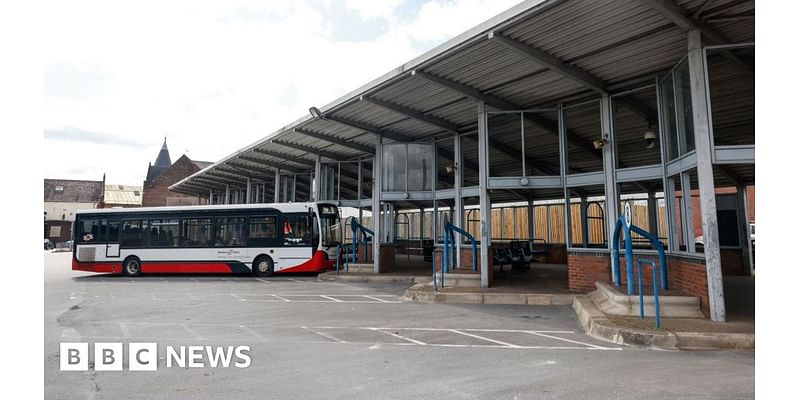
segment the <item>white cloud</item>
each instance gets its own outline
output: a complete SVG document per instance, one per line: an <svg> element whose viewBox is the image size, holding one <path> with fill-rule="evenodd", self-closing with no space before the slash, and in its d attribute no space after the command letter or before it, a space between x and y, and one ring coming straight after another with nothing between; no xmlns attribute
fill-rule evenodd
<svg viewBox="0 0 800 400"><path fill-rule="evenodd" d="M393 14L399 5L403 3L403 0L345 0L345 7L352 10L356 11L362 19L379 18L384 18L389 19Z"/></svg>
<svg viewBox="0 0 800 400"><path fill-rule="evenodd" d="M305 1L262 1L110 2L101 0L77 1L57 1L47 6L44 19L46 47L44 56L50 72L47 79L80 79L74 82L48 82L48 88L44 107L45 129L70 129L107 134L115 139L106 143L117 143L126 140L149 144L141 150L112 144L72 143L45 137L45 177L99 179L105 171L111 183L137 184L143 180L148 162L154 161L165 134L174 160L188 149L193 159L215 161L305 115L310 106L321 106L366 83L418 55L420 41L441 42L509 7L513 1L430 1L402 22L391 15L398 10L397 2L347 1L364 18L389 17L388 29L371 41L336 41L330 36L335 22ZM74 85L95 85L82 90Z"/></svg>

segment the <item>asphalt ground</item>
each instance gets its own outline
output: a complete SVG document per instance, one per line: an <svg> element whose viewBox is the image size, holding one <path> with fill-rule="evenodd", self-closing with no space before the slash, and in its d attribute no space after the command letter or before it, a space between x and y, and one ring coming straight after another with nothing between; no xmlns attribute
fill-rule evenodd
<svg viewBox="0 0 800 400"><path fill-rule="evenodd" d="M585 336L569 306L533 306L418 304L399 300L407 285L327 282L316 281L314 275L296 275L261 278L214 275L157 275L132 278L79 272L70 270L70 252L45 254L45 355L44 378L46 398L61 399L233 399L384 399L477 399L733 399L754 397L754 354L725 352L665 352L619 346ZM60 343L90 343L158 343L158 371L130 371L127 354L123 354L123 371L97 371L90 362L88 371L60 371ZM200 368L166 367L166 347L195 346L249 346L250 365L245 368L211 366L207 357Z"/></svg>

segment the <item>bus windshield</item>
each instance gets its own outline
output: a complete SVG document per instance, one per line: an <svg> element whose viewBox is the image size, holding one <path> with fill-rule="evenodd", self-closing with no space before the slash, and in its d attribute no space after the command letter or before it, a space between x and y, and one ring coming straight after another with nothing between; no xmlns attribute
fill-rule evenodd
<svg viewBox="0 0 800 400"><path fill-rule="evenodd" d="M320 212L321 234L321 244L325 247L332 247L342 243L342 229L338 214L338 209L334 206L322 205L320 206L321 214Z"/></svg>

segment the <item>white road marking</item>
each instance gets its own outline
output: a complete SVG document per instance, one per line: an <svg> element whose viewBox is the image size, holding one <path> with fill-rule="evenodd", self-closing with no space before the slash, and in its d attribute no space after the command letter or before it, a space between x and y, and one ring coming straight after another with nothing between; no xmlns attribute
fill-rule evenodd
<svg viewBox="0 0 800 400"><path fill-rule="evenodd" d="M312 332L316 334L332 340L338 343L347 343L346 341L342 340L330 335L308 327L302 327L302 328L308 331Z"/></svg>
<svg viewBox="0 0 800 400"><path fill-rule="evenodd" d="M514 348L519 348L520 346L505 342L488 338L481 336L464 332L454 329L448 329L448 331L462 335L494 343L504 346Z"/></svg>
<svg viewBox="0 0 800 400"><path fill-rule="evenodd" d="M256 332L250 328L244 325L238 325L238 326L252 335L258 338L263 341L269 341L267 338Z"/></svg>
<svg viewBox="0 0 800 400"><path fill-rule="evenodd" d="M395 333L393 332L377 329L371 329L372 331L379 332L398 338L402 339L415 344L420 345L426 345L426 343L424 342L409 338L403 336Z"/></svg>
<svg viewBox="0 0 800 400"><path fill-rule="evenodd" d="M281 300L285 302L289 302L291 301L287 299L278 295L274 294L270 295Z"/></svg>
<svg viewBox="0 0 800 400"><path fill-rule="evenodd" d="M578 341L554 336L539 332L529 331L528 334L544 337L565 342L587 346L595 348L606 348L604 347Z"/></svg>
<svg viewBox="0 0 800 400"><path fill-rule="evenodd" d="M341 303L342 302L344 301L337 299L336 298L324 295L319 295L320 297L331 300L332 301Z"/></svg>
<svg viewBox="0 0 800 400"><path fill-rule="evenodd" d="M264 279L260 278L257 278L255 279L264 283L270 283L270 282Z"/></svg>
<svg viewBox="0 0 800 400"><path fill-rule="evenodd" d="M363 295L361 296L367 298L371 299L376 300L383 303L394 303L394 302L381 299L380 298L368 295Z"/></svg>
<svg viewBox="0 0 800 400"><path fill-rule="evenodd" d="M231 294L229 295L243 302L247 301L247 300L241 297L236 294Z"/></svg>

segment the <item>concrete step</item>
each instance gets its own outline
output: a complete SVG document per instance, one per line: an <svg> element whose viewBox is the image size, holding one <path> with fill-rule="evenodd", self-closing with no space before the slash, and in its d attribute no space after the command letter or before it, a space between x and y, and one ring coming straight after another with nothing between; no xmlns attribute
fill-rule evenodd
<svg viewBox="0 0 800 400"><path fill-rule="evenodd" d="M597 291L589 293L589 297L601 311L609 315L632 316L639 316L639 295L629 296L607 282L596 282ZM662 317L694 318L706 318L702 312L700 300L697 296L659 296L660 312ZM654 297L645 295L644 302L645 316L655 316Z"/></svg>
<svg viewBox="0 0 800 400"><path fill-rule="evenodd" d="M346 270L349 272L370 273L374 273L374 263L350 263ZM340 270L343 270L344 266L340 264Z"/></svg>
<svg viewBox="0 0 800 400"><path fill-rule="evenodd" d="M445 273L444 278L445 282L444 283L445 287L468 287L479 288L481 285L480 274L451 273Z"/></svg>

